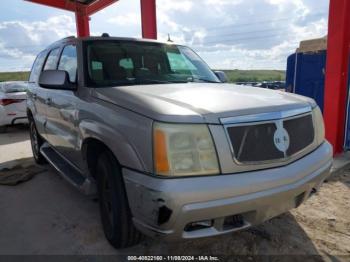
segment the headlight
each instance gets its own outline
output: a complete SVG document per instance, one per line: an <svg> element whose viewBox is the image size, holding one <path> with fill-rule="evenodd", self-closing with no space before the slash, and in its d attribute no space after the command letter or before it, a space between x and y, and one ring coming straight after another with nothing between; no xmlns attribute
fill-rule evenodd
<svg viewBox="0 0 350 262"><path fill-rule="evenodd" d="M219 174L218 160L212 138L207 125L179 124L174 124L154 123L154 165L156 174L167 176L182 176L205 175Z"/></svg>
<svg viewBox="0 0 350 262"><path fill-rule="evenodd" d="M314 125L315 131L316 140L318 145L322 144L324 142L325 138L325 130L323 118L322 113L319 107L317 105L313 110Z"/></svg>

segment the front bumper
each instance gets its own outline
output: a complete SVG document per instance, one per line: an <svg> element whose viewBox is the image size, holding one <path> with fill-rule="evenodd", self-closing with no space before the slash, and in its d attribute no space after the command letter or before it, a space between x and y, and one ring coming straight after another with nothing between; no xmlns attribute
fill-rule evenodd
<svg viewBox="0 0 350 262"><path fill-rule="evenodd" d="M293 163L282 167L251 172L215 176L165 179L148 176L124 168L123 173L130 207L134 218L134 224L144 234L155 237L161 237L167 240L173 240L213 236L240 230L263 222L300 205L317 189L328 176L332 165L332 146L326 141L315 151Z"/></svg>

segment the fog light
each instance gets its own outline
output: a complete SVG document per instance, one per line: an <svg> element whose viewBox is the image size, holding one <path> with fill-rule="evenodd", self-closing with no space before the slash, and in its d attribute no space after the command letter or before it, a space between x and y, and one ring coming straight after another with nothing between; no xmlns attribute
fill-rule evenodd
<svg viewBox="0 0 350 262"><path fill-rule="evenodd" d="M202 229L209 228L213 226L214 221L212 220L205 220L203 221L199 221L190 223L185 227L185 231L189 232Z"/></svg>

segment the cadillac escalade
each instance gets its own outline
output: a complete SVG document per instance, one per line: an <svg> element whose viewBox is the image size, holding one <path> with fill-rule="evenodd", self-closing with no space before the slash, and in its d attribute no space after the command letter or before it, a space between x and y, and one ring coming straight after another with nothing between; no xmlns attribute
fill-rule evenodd
<svg viewBox="0 0 350 262"><path fill-rule="evenodd" d="M96 195L99 200L102 225L106 237L114 247L121 248L137 244L143 234L168 240L178 240L212 236L238 231L260 223L300 205L314 193L328 176L332 163L332 146L325 140L323 119L320 109L312 99L284 92L226 84L224 72L214 72L196 53L186 46L147 40L104 36L100 37L74 38L69 37L52 44L37 56L30 74L27 113L30 124L30 135L33 154L37 163L49 162L67 181L88 195Z"/></svg>

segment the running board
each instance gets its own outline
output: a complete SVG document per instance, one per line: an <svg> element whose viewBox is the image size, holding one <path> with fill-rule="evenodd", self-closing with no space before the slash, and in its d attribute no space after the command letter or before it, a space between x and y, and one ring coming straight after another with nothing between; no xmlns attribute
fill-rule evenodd
<svg viewBox="0 0 350 262"><path fill-rule="evenodd" d="M40 149L40 151L43 156L49 163L52 166L56 169L63 178L76 188L83 192L84 194L88 195L92 195L96 194L96 189L95 185L78 170L63 157L58 153L51 147L45 142Z"/></svg>

